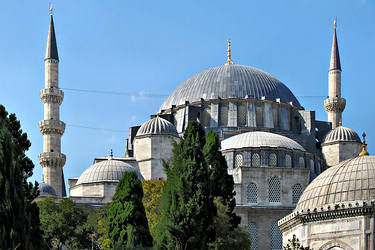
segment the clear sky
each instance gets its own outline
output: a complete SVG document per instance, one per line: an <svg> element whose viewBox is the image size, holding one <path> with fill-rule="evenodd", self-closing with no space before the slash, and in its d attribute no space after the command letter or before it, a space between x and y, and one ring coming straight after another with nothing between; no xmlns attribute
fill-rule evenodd
<svg viewBox="0 0 375 250"><path fill-rule="evenodd" d="M366 130L369 154L375 154L374 66L375 50L375 0L288 0L200 1L196 0L123 1L65 0L53 2L55 27L60 60L60 86L66 94L61 107L61 118L67 125L62 141L62 152L68 156L64 170L65 178L77 177L92 164L94 158L107 155L112 148L115 156L123 156L129 126L139 125L148 120L151 114L155 114L167 95L188 77L207 68L224 64L226 60L226 39L232 39L232 58L235 63L257 67L273 75L288 86L307 110L315 110L317 120L327 120L323 102L328 93L328 70L333 30L333 19L338 16L338 38L342 68L342 96L348 101L343 116L343 125L352 128L359 134ZM22 128L27 133L32 144L28 154L35 164L33 180L41 181L42 171L37 155L43 151L43 141L37 123L43 119L43 107L38 94L44 86L44 58L49 20L49 1L35 1L21 0L0 2L0 103L21 120ZM115 95L72 91L68 89L83 89L127 93L131 94ZM147 96L154 93L161 96Z"/></svg>

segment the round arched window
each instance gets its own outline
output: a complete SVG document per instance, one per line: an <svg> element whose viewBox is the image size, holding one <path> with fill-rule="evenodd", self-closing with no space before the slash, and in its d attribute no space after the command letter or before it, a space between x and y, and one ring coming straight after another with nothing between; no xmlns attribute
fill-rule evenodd
<svg viewBox="0 0 375 250"><path fill-rule="evenodd" d="M258 153L254 153L252 156L252 167L260 167L260 155Z"/></svg>
<svg viewBox="0 0 375 250"><path fill-rule="evenodd" d="M278 166L277 165L277 155L275 153L271 153L269 156L269 166L274 167Z"/></svg>

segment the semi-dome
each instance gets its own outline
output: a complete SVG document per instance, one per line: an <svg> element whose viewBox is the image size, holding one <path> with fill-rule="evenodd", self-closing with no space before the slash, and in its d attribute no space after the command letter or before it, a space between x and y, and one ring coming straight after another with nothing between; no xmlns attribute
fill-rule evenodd
<svg viewBox="0 0 375 250"><path fill-rule="evenodd" d="M178 137L178 133L175 126L170 122L158 116L144 123L139 129L136 136L153 135L169 135L173 136Z"/></svg>
<svg viewBox="0 0 375 250"><path fill-rule="evenodd" d="M39 184L39 190L40 194L38 195L43 196L56 196L56 192L54 188L50 185L46 183L43 182Z"/></svg>
<svg viewBox="0 0 375 250"><path fill-rule="evenodd" d="M288 103L292 102L293 105L302 108L296 97L293 94L283 83L271 75L261 70L248 66L232 64L230 65L224 65L211 68L196 74L185 81L175 89L163 103L160 110L170 109L172 105L179 105L183 104L187 101L191 102L198 101L202 98L206 100L215 99L225 99L232 98L245 99L245 98L261 100L263 96L266 100L276 101L279 98L282 103Z"/></svg>
<svg viewBox="0 0 375 250"><path fill-rule="evenodd" d="M306 151L300 144L293 140L287 137L273 133L256 131L254 132L248 132L239 134L226 139L221 142L221 146L222 150L234 149L247 148L269 147L276 148L283 148L295 150Z"/></svg>
<svg viewBox="0 0 375 250"><path fill-rule="evenodd" d="M93 165L84 171L79 178L76 185L88 183L109 182L118 182L126 172L132 171L137 173L139 179L143 180L143 178L139 171L133 167L129 164L124 162L112 159L112 157L109 157L108 160L101 161Z"/></svg>
<svg viewBox="0 0 375 250"><path fill-rule="evenodd" d="M357 133L353 130L349 128L341 126L339 126L329 132L326 136L323 144L327 144L337 142L356 142L361 143L361 141Z"/></svg>
<svg viewBox="0 0 375 250"><path fill-rule="evenodd" d="M338 204L353 202L369 202L375 199L375 156L360 156L355 158L345 161L327 169L309 184L301 196L296 207L295 211L319 209L330 205L333 209Z"/></svg>

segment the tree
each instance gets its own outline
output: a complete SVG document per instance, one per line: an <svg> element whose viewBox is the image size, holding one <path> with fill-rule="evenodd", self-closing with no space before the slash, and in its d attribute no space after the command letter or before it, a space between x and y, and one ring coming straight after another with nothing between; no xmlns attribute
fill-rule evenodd
<svg viewBox="0 0 375 250"><path fill-rule="evenodd" d="M142 181L142 185L144 193L143 202L145 209L149 227L151 235L155 240L157 231L157 224L161 216L162 211L162 201L161 194L163 186L166 181L161 179L157 180L156 178L151 180L146 180Z"/></svg>
<svg viewBox="0 0 375 250"><path fill-rule="evenodd" d="M40 210L40 218L43 232L43 236L48 248L61 249L63 245L69 249L82 249L92 247L92 242L89 235L93 233L86 223L87 219L87 215L81 207L77 206L73 200L66 198L61 199L59 204L56 204L50 197L37 202Z"/></svg>
<svg viewBox="0 0 375 250"><path fill-rule="evenodd" d="M91 213L89 214L86 225L93 233L90 236L93 246L94 247L99 247L99 249L109 249L110 245L110 240L107 236L106 234L107 228L106 223L107 215L109 208L110 203L107 204L95 210Z"/></svg>
<svg viewBox="0 0 375 250"><path fill-rule="evenodd" d="M31 160L25 154L31 145L26 133L23 133L19 122L14 114L8 114L4 106L0 105L0 246L4 249L42 249L42 233L40 229L39 214L38 207L33 201L39 194L37 183L33 184L27 181L28 177L32 176L34 166Z"/></svg>
<svg viewBox="0 0 375 250"><path fill-rule="evenodd" d="M203 149L204 155L210 170L211 194L213 197L217 197L221 198L222 203L227 207L227 214L230 218L230 222L233 229L239 225L241 218L234 213L233 211L236 205L234 187L234 183L232 175L228 175L228 168L227 163L225 158L220 151L221 144L217 133L213 131L209 131L206 136L206 142Z"/></svg>
<svg viewBox="0 0 375 250"><path fill-rule="evenodd" d="M312 249L308 247L304 247L300 242L298 238L297 239L296 234L295 236L294 234L292 239L288 239L288 244L282 248L284 249L282 250L312 250Z"/></svg>
<svg viewBox="0 0 375 250"><path fill-rule="evenodd" d="M143 247L152 247L152 238L149 229L144 207L142 203L143 191L141 182L135 172L126 172L118 183L115 194L109 208L107 219L107 234L111 241L112 248L122 248L131 249Z"/></svg>
<svg viewBox="0 0 375 250"><path fill-rule="evenodd" d="M214 201L217 208L217 215L214 219L213 224L216 232L216 236L214 241L209 243L209 249L213 249L217 250L222 249L230 249L245 250L251 248L251 242L250 235L244 228L236 226L234 229L230 221L232 219L229 215L228 210L228 206L224 205L221 198L216 197Z"/></svg>
<svg viewBox="0 0 375 250"><path fill-rule="evenodd" d="M205 134L201 125L197 121L193 121L188 124L183 137L178 144L174 143L172 166L165 164L165 169L167 176L167 181L163 188L162 197L163 202L162 217L158 227L157 245L158 249L206 249L209 242L212 241L213 234L212 225L213 219L216 214L216 209L210 191L209 170L202 151L205 144Z"/></svg>

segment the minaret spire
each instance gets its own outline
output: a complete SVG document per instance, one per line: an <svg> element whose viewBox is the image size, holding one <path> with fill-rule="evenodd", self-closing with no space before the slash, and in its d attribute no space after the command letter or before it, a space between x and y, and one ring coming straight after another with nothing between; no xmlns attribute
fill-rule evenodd
<svg viewBox="0 0 375 250"><path fill-rule="evenodd" d="M60 106L63 100L64 95L63 91L59 89L58 74L58 68L59 62L52 12L52 6L50 6L50 21L45 58L45 88L40 91L40 96L41 100L44 105L44 120L40 121L39 124L40 130L43 136L43 153L39 154L39 161L43 169L43 182L52 186L55 190L58 197L62 197L66 196L66 192L64 179L63 168L67 157L61 153L61 137L65 130L65 123L60 120Z"/></svg>
<svg viewBox="0 0 375 250"><path fill-rule="evenodd" d="M328 115L328 122L331 122L333 129L341 125L342 121L342 112L344 111L346 104L346 100L341 97L341 67L337 37L336 31L337 23L337 17L334 21L334 31L331 52L330 64L329 69L329 91L328 98L324 102L324 106L326 111Z"/></svg>

